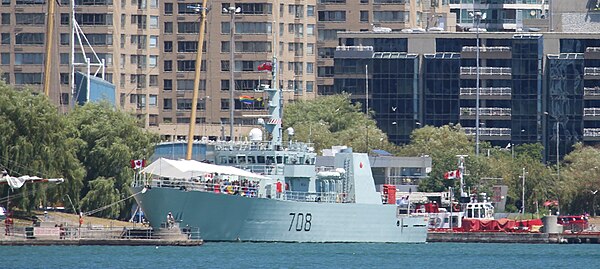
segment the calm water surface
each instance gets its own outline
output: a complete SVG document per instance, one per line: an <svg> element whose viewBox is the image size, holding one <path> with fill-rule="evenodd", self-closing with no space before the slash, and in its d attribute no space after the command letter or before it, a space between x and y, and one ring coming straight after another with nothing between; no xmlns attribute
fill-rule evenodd
<svg viewBox="0 0 600 269"><path fill-rule="evenodd" d="M600 268L600 245L583 244L577 245L484 244L462 244L442 243L420 244L301 244L279 243L208 243L199 247L114 247L91 246L71 247L60 246L40 247L0 247L1 258L0 268L478 268Z"/></svg>

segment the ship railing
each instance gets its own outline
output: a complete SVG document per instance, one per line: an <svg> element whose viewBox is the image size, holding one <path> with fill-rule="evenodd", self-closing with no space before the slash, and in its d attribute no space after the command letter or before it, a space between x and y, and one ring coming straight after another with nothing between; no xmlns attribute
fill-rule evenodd
<svg viewBox="0 0 600 269"><path fill-rule="evenodd" d="M340 198L340 194L335 192L310 192L290 191L286 191L282 194L284 194L284 199L289 201L308 202L334 203L338 203L342 202Z"/></svg>
<svg viewBox="0 0 600 269"><path fill-rule="evenodd" d="M270 141L217 141L213 143L216 150L221 151L257 151L278 150L282 150L286 147L288 151L296 151L309 152L314 151L314 143L309 143L294 141L280 145L276 145Z"/></svg>
<svg viewBox="0 0 600 269"><path fill-rule="evenodd" d="M192 181L175 179L154 179L150 185L151 187L170 188L178 189L184 191L199 191L210 192L251 197L257 197L258 195L259 186L257 182L250 184L243 184L241 185L225 181L218 181L204 182L193 180Z"/></svg>
<svg viewBox="0 0 600 269"><path fill-rule="evenodd" d="M235 167L258 174L263 175L283 175L283 165L278 165L272 164L268 165L264 164L239 164L235 166Z"/></svg>

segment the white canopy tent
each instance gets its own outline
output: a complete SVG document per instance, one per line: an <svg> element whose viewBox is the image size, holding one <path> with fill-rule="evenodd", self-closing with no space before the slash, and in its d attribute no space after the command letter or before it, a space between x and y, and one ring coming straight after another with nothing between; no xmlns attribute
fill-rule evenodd
<svg viewBox="0 0 600 269"><path fill-rule="evenodd" d="M200 177L208 173L238 176L259 179L268 179L270 178L237 168L229 166L222 166L200 162L193 160L172 160L164 158L159 158L141 171L143 173L147 173L163 177L184 179L182 178Z"/></svg>

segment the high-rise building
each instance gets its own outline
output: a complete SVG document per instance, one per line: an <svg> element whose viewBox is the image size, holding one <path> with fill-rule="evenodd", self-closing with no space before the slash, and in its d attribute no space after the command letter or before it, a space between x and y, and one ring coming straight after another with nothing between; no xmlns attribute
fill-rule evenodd
<svg viewBox="0 0 600 269"><path fill-rule="evenodd" d="M481 21L482 27L490 31L520 31L526 27L527 20L538 19L544 19L548 17L549 13L549 0L450 0L450 9L452 13L456 14L458 28L466 29L475 27L473 16L470 14L475 10L480 11L486 16ZM563 2L571 2L569 1L560 1Z"/></svg>
<svg viewBox="0 0 600 269"><path fill-rule="evenodd" d="M205 136L230 138L230 108L234 107L234 136L246 135L251 125L255 126L259 116L267 114L266 95L259 90L260 85L271 85L271 73L257 70L260 64L272 61L275 51L279 77L279 86L283 88L285 101L314 98L316 94L317 15L315 0L297 1L244 1L209 1L203 50L197 114L195 139ZM150 0L117 1L109 0L74 0L76 18L98 56L106 62L106 80L116 85L117 91L116 103L122 108L136 114L146 127L159 133L167 140L187 138L191 111L200 20L196 1ZM39 90L43 81L46 34L47 0L4 0L0 3L1 73L4 80L11 85ZM64 113L73 105L70 85L70 0L62 0L56 7L55 44L52 50L53 58L51 97ZM84 57L75 39L75 63L91 57L90 52ZM233 103L230 93L234 88Z"/></svg>
<svg viewBox="0 0 600 269"><path fill-rule="evenodd" d="M469 32L455 33L394 33L382 34L370 32L339 33L341 43L354 45L338 47L335 53L335 93L350 92L358 102L368 98L379 128L388 134L390 140L399 144L409 143L412 130L426 125L437 126L449 124L459 124L468 135L475 135L478 130L482 140L501 147L516 144L541 142L544 146L546 161L556 161L557 153L562 156L571 151L576 142L597 143L600 139L600 104L599 100L600 76L600 36L594 33L563 33L555 32L533 33L480 33L480 68L476 67L476 33ZM476 100L478 89L480 100L480 127L476 128ZM366 89L365 66L368 66L369 96L365 97ZM480 88L476 87L477 72L480 76ZM392 50L387 44L396 44ZM367 44L360 47L354 44Z"/></svg>
<svg viewBox="0 0 600 269"><path fill-rule="evenodd" d="M456 25L456 17L450 13L448 0L362 0L358 1L340 0L319 0L317 4L318 13L317 22L318 27L317 46L318 51L317 66L317 85L319 94L330 94L334 92L334 74L333 59L336 46L340 45L337 33L344 31L376 31L380 33L391 31L397 32L404 31L424 32L429 31L455 31Z"/></svg>

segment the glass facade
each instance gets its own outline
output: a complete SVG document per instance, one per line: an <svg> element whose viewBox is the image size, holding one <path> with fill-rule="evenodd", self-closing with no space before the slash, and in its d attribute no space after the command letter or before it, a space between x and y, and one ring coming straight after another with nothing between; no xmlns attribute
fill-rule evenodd
<svg viewBox="0 0 600 269"><path fill-rule="evenodd" d="M547 80L548 89L546 98L547 102L547 114L546 139L545 143L546 147L546 159L552 162L557 159L557 151L555 146L558 141L559 149L558 155L563 156L571 150L573 145L583 139L584 85L584 65L583 54L560 54L558 55L548 55L547 64ZM556 136L558 127L559 137Z"/></svg>
<svg viewBox="0 0 600 269"><path fill-rule="evenodd" d="M460 117L459 94L460 96L460 78L458 75L460 72L460 53L438 53L436 54L428 54L424 55L424 63L423 86L424 94L423 117L422 121L424 125L431 125L437 127L451 123L459 123Z"/></svg>

